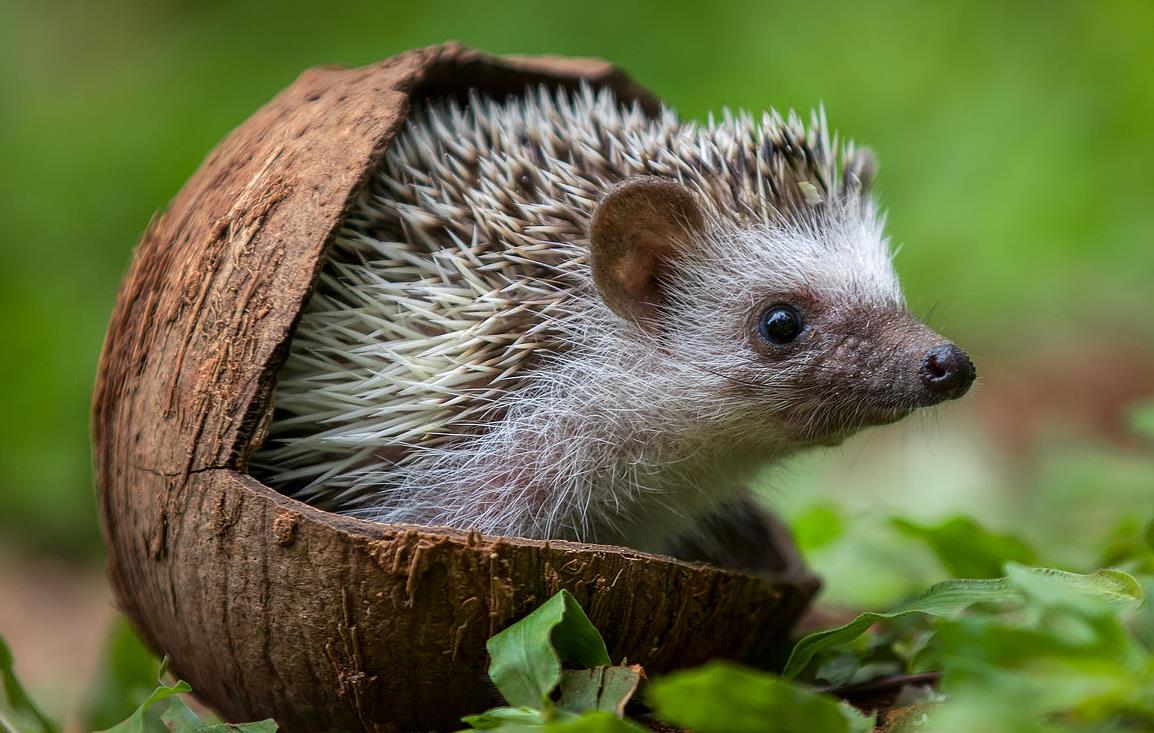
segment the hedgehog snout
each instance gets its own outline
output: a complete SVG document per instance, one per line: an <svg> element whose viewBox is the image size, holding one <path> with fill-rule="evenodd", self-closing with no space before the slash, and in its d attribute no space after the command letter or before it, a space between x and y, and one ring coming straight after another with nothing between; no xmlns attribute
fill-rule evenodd
<svg viewBox="0 0 1154 733"><path fill-rule="evenodd" d="M961 397L968 391L976 376L976 371L972 362L965 352L952 343L946 343L934 347L928 350L922 360L919 370L919 376L932 404Z"/></svg>

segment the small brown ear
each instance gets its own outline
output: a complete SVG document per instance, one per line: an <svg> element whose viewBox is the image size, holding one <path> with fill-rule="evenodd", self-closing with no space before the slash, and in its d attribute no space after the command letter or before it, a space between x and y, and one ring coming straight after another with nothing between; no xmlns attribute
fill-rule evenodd
<svg viewBox="0 0 1154 733"><path fill-rule="evenodd" d="M600 295L609 308L625 319L642 323L652 319L655 310L663 301L659 277L669 259L690 243L692 236L703 228L703 217L695 196L682 185L672 180L650 177L631 178L611 189L598 205L593 215L590 232L592 272Z"/></svg>

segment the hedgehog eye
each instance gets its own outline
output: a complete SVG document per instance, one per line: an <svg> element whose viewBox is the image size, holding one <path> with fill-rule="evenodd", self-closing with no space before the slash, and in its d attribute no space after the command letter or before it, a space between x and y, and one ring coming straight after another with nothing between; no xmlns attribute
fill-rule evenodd
<svg viewBox="0 0 1154 733"><path fill-rule="evenodd" d="M805 327L800 314L793 306L781 305L768 309L760 318L758 328L760 335L768 342L778 345L783 345L794 341Z"/></svg>

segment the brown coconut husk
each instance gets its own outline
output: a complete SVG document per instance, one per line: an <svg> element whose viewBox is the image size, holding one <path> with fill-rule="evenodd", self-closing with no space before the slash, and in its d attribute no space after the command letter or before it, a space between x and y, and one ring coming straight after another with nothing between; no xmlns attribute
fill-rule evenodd
<svg viewBox="0 0 1154 733"><path fill-rule="evenodd" d="M149 645L209 704L229 720L275 718L284 731L452 729L461 714L479 712L498 701L486 677L485 640L564 587L576 596L605 637L614 658L642 663L651 675L718 656L757 662L782 640L817 588L780 532L765 550L769 574L757 576L606 546L493 537L441 528L373 524L327 513L285 497L245 473L246 459L262 441L278 371L331 237L418 98L461 94L471 87L499 96L538 83L574 85L583 80L655 109L656 99L606 62L588 59L494 57L452 44L411 51L360 69L310 69L219 144L142 238L120 290L102 356L94 404L94 452L110 579L119 605Z"/></svg>

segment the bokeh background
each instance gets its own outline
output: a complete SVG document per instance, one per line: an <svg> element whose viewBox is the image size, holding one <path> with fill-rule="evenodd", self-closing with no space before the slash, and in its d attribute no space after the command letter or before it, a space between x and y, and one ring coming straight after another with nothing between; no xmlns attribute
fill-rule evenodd
<svg viewBox="0 0 1154 733"><path fill-rule="evenodd" d="M1049 563L1087 570L1138 530L1154 508L1151 446L1131 430L1132 409L1154 393L1154 4L1144 0L965 2L654 2L323 3L131 0L0 0L0 576L0 631L17 653L17 669L55 708L72 708L90 683L112 611L103 581L88 449L88 402L106 320L136 237L218 140L309 65L368 63L410 47L454 39L494 52L593 55L615 61L691 119L722 107L825 109L840 132L875 147L881 161L880 190L911 306L972 352L982 381L965 403L803 459L765 477L766 496L793 522L812 561L827 578L827 604L882 606L943 574L930 555L912 552L895 518L932 525L961 514L1026 538Z"/></svg>

